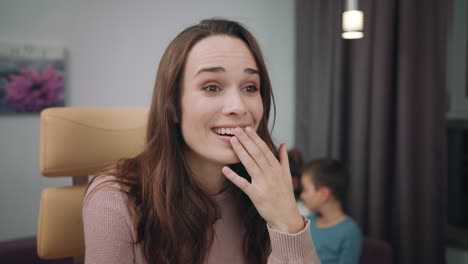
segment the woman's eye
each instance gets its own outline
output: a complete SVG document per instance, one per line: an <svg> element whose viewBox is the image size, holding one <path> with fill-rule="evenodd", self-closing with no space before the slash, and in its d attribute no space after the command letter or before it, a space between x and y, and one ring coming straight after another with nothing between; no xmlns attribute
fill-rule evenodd
<svg viewBox="0 0 468 264"><path fill-rule="evenodd" d="M258 88L256 86L252 85L248 86L247 86L243 88L245 92L252 93L254 93L258 91Z"/></svg>
<svg viewBox="0 0 468 264"><path fill-rule="evenodd" d="M204 87L203 86L203 90L207 91L208 92L217 92L221 90L218 86L214 85L209 85Z"/></svg>

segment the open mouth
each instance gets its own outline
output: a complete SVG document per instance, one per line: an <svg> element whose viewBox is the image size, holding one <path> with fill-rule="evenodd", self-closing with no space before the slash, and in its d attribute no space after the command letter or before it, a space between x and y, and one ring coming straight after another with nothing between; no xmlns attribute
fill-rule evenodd
<svg viewBox="0 0 468 264"><path fill-rule="evenodd" d="M234 129L236 128L216 128L211 130L219 136L225 136L230 137L234 136Z"/></svg>

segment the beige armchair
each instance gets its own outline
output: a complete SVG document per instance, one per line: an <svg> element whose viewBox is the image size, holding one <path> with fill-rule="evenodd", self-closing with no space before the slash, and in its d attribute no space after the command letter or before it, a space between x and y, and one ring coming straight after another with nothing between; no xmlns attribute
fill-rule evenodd
<svg viewBox="0 0 468 264"><path fill-rule="evenodd" d="M41 112L40 121L40 168L42 175L49 177L72 177L73 186L47 188L42 191L38 219L37 244L38 256L44 259L55 259L69 257L82 258L85 253L81 207L88 177L97 171L121 158L134 156L143 149L147 122L148 108L96 108L62 107L60 108L48 108Z"/></svg>

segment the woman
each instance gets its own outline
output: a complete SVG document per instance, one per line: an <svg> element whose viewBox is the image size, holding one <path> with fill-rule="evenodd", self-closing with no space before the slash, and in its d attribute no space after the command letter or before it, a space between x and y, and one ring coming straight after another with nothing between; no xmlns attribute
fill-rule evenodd
<svg viewBox="0 0 468 264"><path fill-rule="evenodd" d="M269 78L259 46L253 36L238 23L224 20L205 20L181 32L168 46L159 65L149 117L145 150L137 157L121 161L95 178L88 188L83 205L83 218L85 230L86 263L319 263L310 237L309 222L300 216L295 203L285 145L280 147L279 160L274 156L275 148L268 131L268 123L272 94Z"/></svg>

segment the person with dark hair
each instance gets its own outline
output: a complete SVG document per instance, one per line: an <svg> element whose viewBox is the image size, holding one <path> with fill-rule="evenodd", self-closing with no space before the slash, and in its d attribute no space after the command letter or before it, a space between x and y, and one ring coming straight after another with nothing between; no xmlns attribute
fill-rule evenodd
<svg viewBox="0 0 468 264"><path fill-rule="evenodd" d="M297 148L293 148L288 151L288 157L290 169L292 180L293 188L297 206L299 211L302 215L306 216L310 214L310 210L309 210L301 199L300 196L302 190L301 183L300 179L302 174L303 160L301 151Z"/></svg>
<svg viewBox="0 0 468 264"><path fill-rule="evenodd" d="M310 229L316 249L322 264L357 264L361 255L362 241L362 233L356 222L350 217L345 214L343 207L346 198L349 181L349 173L345 166L337 160L325 158L311 161L304 166L301 179L302 188L301 198L312 212L308 217L311 223Z"/></svg>
<svg viewBox="0 0 468 264"><path fill-rule="evenodd" d="M319 263L311 237L309 220L301 216L295 203L285 144L277 151L269 133L268 124L271 104L274 104L271 84L259 45L250 32L237 22L219 19L210 19L185 29L169 44L159 64L148 120L145 149L134 158L124 159L95 176L87 189L83 204L83 214L86 263L156 263L160 264L189 263L256 263Z"/></svg>

